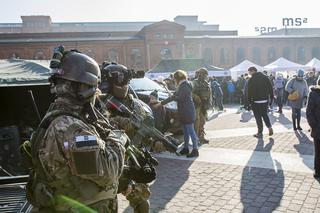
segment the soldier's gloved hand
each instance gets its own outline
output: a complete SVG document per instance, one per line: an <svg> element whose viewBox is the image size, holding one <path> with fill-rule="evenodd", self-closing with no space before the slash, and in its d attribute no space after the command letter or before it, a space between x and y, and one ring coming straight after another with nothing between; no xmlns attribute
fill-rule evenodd
<svg viewBox="0 0 320 213"><path fill-rule="evenodd" d="M114 116L116 117L113 117L109 120L114 124L116 124L116 126L126 131L130 131L134 127L130 119L130 118L118 116Z"/></svg>
<svg viewBox="0 0 320 213"><path fill-rule="evenodd" d="M125 120L127 121L123 123L122 126L125 131L129 131L133 129L134 127L130 119L129 118Z"/></svg>
<svg viewBox="0 0 320 213"><path fill-rule="evenodd" d="M126 190L121 192L125 197L130 194L133 190L133 188L131 184L129 184Z"/></svg>

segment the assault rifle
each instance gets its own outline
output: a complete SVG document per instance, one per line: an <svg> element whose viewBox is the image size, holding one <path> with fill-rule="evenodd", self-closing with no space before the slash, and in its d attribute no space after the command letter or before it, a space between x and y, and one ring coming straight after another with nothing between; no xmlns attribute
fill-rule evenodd
<svg viewBox="0 0 320 213"><path fill-rule="evenodd" d="M166 136L158 130L152 125L150 123L148 124L142 116L137 114L132 111L126 106L121 102L114 97L109 95L106 98L106 104L115 109L119 112L127 114L130 117L135 128L139 129L138 130L133 139L133 143L136 144L140 143L140 142L143 138L150 137L155 140L162 142L162 144L166 147L168 151L175 152L177 153L177 150L179 145L179 141L176 139L170 136Z"/></svg>
<svg viewBox="0 0 320 213"><path fill-rule="evenodd" d="M123 179L128 180L132 180L139 183L149 183L156 179L156 171L154 167L159 164L158 160L152 156L148 150L144 147L138 148L133 144L129 141L125 146L126 150L125 155L125 164L124 169L122 175L120 179L123 180ZM94 113L98 116L96 117L103 120L107 126L108 129L115 129L109 122L108 120L97 108L93 107ZM125 190L128 184L122 184L118 187L120 191ZM105 130L99 126L96 126L98 132L102 132Z"/></svg>

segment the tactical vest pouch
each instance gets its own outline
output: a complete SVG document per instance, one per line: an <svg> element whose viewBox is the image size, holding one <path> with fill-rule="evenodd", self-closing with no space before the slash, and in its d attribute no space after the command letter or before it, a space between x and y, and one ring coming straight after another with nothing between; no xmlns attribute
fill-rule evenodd
<svg viewBox="0 0 320 213"><path fill-rule="evenodd" d="M199 95L201 99L208 99L210 96L210 91L209 87L207 88L201 88L199 91Z"/></svg>
<svg viewBox="0 0 320 213"><path fill-rule="evenodd" d="M41 206L42 207L50 207L55 205L55 201L54 199L53 192L50 187L49 187L45 184L41 182L38 182L35 187L34 190L34 199L37 205Z"/></svg>
<svg viewBox="0 0 320 213"><path fill-rule="evenodd" d="M52 189L45 184L41 181L37 180L37 178L35 172L31 172L29 175L29 179L27 184L26 187L26 195L27 199L33 206L38 207L49 207L54 206L55 202Z"/></svg>

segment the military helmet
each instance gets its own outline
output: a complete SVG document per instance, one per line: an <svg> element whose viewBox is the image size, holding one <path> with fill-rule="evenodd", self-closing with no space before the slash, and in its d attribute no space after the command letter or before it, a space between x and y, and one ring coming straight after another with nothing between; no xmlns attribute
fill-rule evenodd
<svg viewBox="0 0 320 213"><path fill-rule="evenodd" d="M208 70L205 68L203 67L197 70L197 72L198 75L203 75L207 76L208 74Z"/></svg>
<svg viewBox="0 0 320 213"><path fill-rule="evenodd" d="M56 79L54 78L62 79L85 84L91 86L97 87L101 79L101 74L99 66L95 60L88 56L84 54L74 51L70 51L64 55L58 68L51 69L51 75L50 79Z"/></svg>
<svg viewBox="0 0 320 213"><path fill-rule="evenodd" d="M127 85L132 78L132 72L125 66L121 64L113 63L108 64L102 68L102 77L104 81L105 79L109 81L113 84L118 86L122 86Z"/></svg>

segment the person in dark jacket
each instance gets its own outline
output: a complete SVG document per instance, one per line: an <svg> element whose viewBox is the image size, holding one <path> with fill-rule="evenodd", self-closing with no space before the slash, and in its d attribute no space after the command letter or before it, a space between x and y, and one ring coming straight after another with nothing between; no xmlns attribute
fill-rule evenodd
<svg viewBox="0 0 320 213"><path fill-rule="evenodd" d="M184 138L184 149L179 153L182 155L187 155L187 157L195 157L199 156L198 149L198 136L197 136L194 128L195 116L195 108L194 103L192 97L192 85L187 79L187 75L183 70L178 70L173 74L174 78L177 85L177 89L174 95L165 100L161 102L163 105L170 102L174 100L177 101L178 117L180 121L183 126ZM190 136L193 144L193 149L191 153L189 153L188 143Z"/></svg>
<svg viewBox="0 0 320 213"><path fill-rule="evenodd" d="M283 74L279 74L275 79L273 82L273 87L275 92L276 100L278 107L278 111L281 115L282 114L283 102L284 90L286 83L285 85L285 81L282 75Z"/></svg>
<svg viewBox="0 0 320 213"><path fill-rule="evenodd" d="M315 150L314 167L315 170L314 175L315 178L320 179L320 106L320 78L318 78L316 86L312 87L310 92L307 104L306 113L307 120L311 128L311 137L313 137L314 141Z"/></svg>
<svg viewBox="0 0 320 213"><path fill-rule="evenodd" d="M248 82L250 78L250 76L246 73L244 78L245 78L244 88L243 88L244 104L244 109L248 111L252 110L251 109L250 102L249 104L248 97Z"/></svg>
<svg viewBox="0 0 320 213"><path fill-rule="evenodd" d="M317 84L317 77L316 77L313 69L312 71L308 73L308 78L307 76L306 80L308 87L313 86Z"/></svg>
<svg viewBox="0 0 320 213"><path fill-rule="evenodd" d="M216 78L212 78L211 85L212 94L213 98L215 101L215 106L219 108L220 111L222 111L224 107L223 106L223 92L220 85L217 80Z"/></svg>
<svg viewBox="0 0 320 213"><path fill-rule="evenodd" d="M253 76L249 79L248 84L248 100L252 107L252 108L257 125L258 129L258 133L253 136L262 139L263 125L262 119L265 123L269 131L269 136L273 135L273 130L267 113L268 111L268 102L269 100L269 104L273 102L273 90L272 85L268 77L262 73L256 71L258 70L254 67L250 67L248 70L250 75Z"/></svg>
<svg viewBox="0 0 320 213"><path fill-rule="evenodd" d="M152 91L149 96L150 99L148 104L152 111L154 116L155 122L155 126L159 131L164 132L165 128L165 124L166 112L165 108L160 102L158 98L158 91L156 90Z"/></svg>

